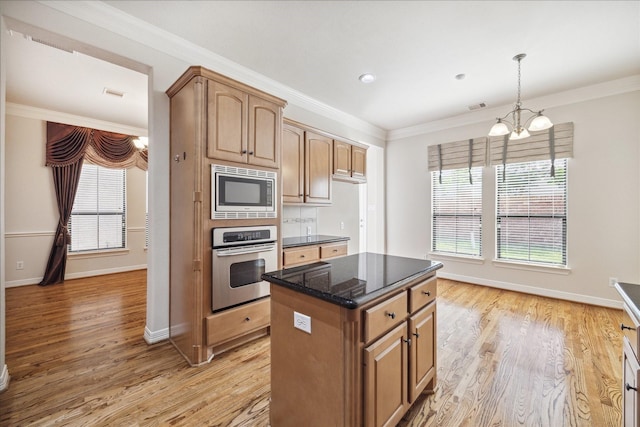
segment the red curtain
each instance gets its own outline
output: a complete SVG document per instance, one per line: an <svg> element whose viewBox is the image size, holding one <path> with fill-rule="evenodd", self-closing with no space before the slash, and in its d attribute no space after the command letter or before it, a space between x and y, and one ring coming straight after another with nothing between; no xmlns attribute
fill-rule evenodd
<svg viewBox="0 0 640 427"><path fill-rule="evenodd" d="M79 182L83 161L87 160L105 167L122 168L137 166L145 170L147 165L147 151L142 154L138 151L133 143L133 136L56 123L47 122L46 165L52 167L56 197L59 214L59 221L43 279L39 285L48 285L63 282L65 273L67 256L67 246L70 242L70 235L67 228Z"/></svg>

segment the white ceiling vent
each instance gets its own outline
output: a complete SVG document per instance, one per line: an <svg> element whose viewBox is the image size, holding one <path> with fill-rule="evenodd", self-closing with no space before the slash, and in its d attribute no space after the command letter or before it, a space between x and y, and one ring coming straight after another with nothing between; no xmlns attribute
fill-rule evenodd
<svg viewBox="0 0 640 427"><path fill-rule="evenodd" d="M105 87L103 90L103 94L112 96L122 98L125 96L125 92L123 92L108 88Z"/></svg>
<svg viewBox="0 0 640 427"><path fill-rule="evenodd" d="M484 108L486 107L486 103L482 102L477 104L471 105L469 105L468 108L471 112L472 111Z"/></svg>

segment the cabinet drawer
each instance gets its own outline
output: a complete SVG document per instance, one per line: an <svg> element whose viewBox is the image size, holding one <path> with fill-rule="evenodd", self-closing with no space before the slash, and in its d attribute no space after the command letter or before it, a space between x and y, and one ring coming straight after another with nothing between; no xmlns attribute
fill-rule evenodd
<svg viewBox="0 0 640 427"><path fill-rule="evenodd" d="M348 243L335 243L337 244L323 245L320 248L320 258L323 259L342 256L347 254Z"/></svg>
<svg viewBox="0 0 640 427"><path fill-rule="evenodd" d="M289 249L284 249L283 264L285 267L294 265L310 263L319 260L320 256L320 250L318 246L311 247L305 247Z"/></svg>
<svg viewBox="0 0 640 427"><path fill-rule="evenodd" d="M366 344L381 335L403 321L404 321L407 315L407 292L403 292L396 296L376 305L371 308L366 310L364 314L364 337Z"/></svg>
<svg viewBox="0 0 640 427"><path fill-rule="evenodd" d="M635 317L631 312L628 306L625 303L623 311L623 317L621 327L625 337L628 339L634 353L637 359L640 359L638 356L638 350L639 346L638 339L638 334L637 329L639 324Z"/></svg>
<svg viewBox="0 0 640 427"><path fill-rule="evenodd" d="M215 314L206 318L206 324L207 346L218 344L262 328L270 325L270 298L264 298L264 299Z"/></svg>
<svg viewBox="0 0 640 427"><path fill-rule="evenodd" d="M435 300L437 292L437 279L434 275L433 277L421 283L410 288L409 293L410 313L413 313Z"/></svg>

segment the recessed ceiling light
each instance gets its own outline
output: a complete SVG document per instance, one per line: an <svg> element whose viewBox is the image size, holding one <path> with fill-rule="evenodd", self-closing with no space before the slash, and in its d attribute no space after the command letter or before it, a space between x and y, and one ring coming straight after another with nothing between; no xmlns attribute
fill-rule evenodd
<svg viewBox="0 0 640 427"><path fill-rule="evenodd" d="M455 77L455 79L460 80L461 80L465 79L466 75L463 73L459 74L458 73Z"/></svg>
<svg viewBox="0 0 640 427"><path fill-rule="evenodd" d="M375 81L376 79L375 75L374 75L370 73L366 73L361 75L357 78L363 83L371 83Z"/></svg>

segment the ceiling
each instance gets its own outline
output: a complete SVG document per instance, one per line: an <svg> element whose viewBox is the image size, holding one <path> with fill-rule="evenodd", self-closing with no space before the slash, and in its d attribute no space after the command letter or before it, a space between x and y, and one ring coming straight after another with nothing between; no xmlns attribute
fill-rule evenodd
<svg viewBox="0 0 640 427"><path fill-rule="evenodd" d="M385 130L395 130L465 114L471 105L485 103L488 108L512 104L516 98L517 65L511 58L522 51L528 55L522 62L522 94L524 107L542 109L544 105L528 105L526 100L598 83L640 74L640 1L225 1L105 1L108 5L134 17L217 54L318 101L361 119ZM146 76L78 53L71 54L36 43L17 33L8 40L7 100L82 115L95 111L99 119L146 128ZM378 80L369 84L362 84L357 77L366 71L375 74ZM121 100L101 94L105 87L127 93ZM454 77L459 74L467 75L461 81Z"/></svg>

